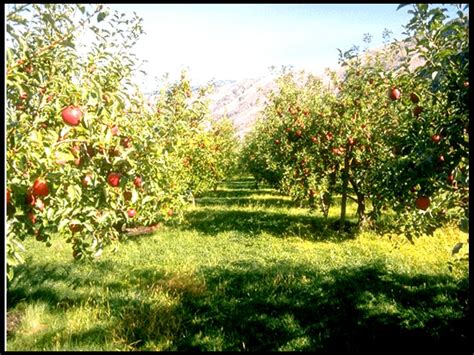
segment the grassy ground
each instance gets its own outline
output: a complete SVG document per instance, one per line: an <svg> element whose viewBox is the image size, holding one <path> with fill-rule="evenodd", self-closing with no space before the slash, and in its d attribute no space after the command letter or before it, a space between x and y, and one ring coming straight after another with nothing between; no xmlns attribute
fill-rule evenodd
<svg viewBox="0 0 474 355"><path fill-rule="evenodd" d="M70 246L57 236L50 249L35 241L27 242L28 262L19 268L7 291L8 323L7 349L11 351L58 350L220 351L331 351L348 352L417 350L456 353L467 346L469 285L467 265L449 270L450 253L455 242L466 240L466 235L449 226L435 232L435 236L419 238L413 246L402 237L390 238L370 233L340 234L327 227L330 223L318 214L310 215L307 210L294 207L287 197L281 196L271 189L254 190L251 179L233 181L197 200L196 206L188 211L185 225L160 229L156 234L134 238L125 243L115 252L109 247L96 262L77 262L72 259ZM329 220L338 218L336 205L330 212ZM355 216L355 206L349 205L349 216Z"/></svg>

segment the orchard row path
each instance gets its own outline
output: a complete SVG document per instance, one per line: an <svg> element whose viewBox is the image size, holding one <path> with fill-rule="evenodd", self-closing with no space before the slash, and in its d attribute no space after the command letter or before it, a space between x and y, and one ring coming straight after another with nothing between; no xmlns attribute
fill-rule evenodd
<svg viewBox="0 0 474 355"><path fill-rule="evenodd" d="M449 252L458 235L448 229L430 239L426 237L413 245L402 238L395 240L369 233L349 234L339 233L330 228L330 222L337 219L338 206L331 210L327 221L320 213L296 206L289 198L266 186L255 189L254 179L242 178L229 181L197 198L187 211L181 224L163 226L153 233L134 237L105 249L101 257L93 261L77 261L72 258L71 247L62 235L54 237L50 248L32 239L26 241L26 263L17 268L15 279L7 284L7 350L14 351L312 351L343 353L354 352L378 352L462 353L468 341L468 304L469 286L467 270L448 271ZM356 214L354 205L348 209L348 216Z"/></svg>

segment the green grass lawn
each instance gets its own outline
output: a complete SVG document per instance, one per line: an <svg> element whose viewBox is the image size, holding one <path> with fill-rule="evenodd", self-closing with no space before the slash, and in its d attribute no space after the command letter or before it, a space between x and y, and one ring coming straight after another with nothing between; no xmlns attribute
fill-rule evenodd
<svg viewBox="0 0 474 355"><path fill-rule="evenodd" d="M468 238L454 226L447 226L428 236L420 237L413 245L402 236L383 236L368 232L354 234L338 233L327 226L338 217L338 206L333 206L327 221L319 214L294 206L288 198L269 188L253 189L254 183L249 178L229 182L216 191L205 194L187 211L184 225L163 228L152 235L135 237L120 245L118 249L109 248L94 262L73 261L70 245L59 236L54 238L52 247L48 248L34 240L26 241L27 263L19 267L7 290L8 326L7 351L63 350L120 351L292 351L350 352L419 350L426 354L432 351L456 354L468 345L468 308L469 294L468 265L462 264L448 269L453 245ZM355 219L355 205L349 205L348 216Z"/></svg>

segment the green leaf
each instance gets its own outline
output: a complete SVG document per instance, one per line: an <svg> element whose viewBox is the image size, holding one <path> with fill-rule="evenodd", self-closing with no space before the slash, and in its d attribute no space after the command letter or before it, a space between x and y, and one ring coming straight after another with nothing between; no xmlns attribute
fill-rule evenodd
<svg viewBox="0 0 474 355"><path fill-rule="evenodd" d="M397 11L402 8L408 5L412 5L408 3L406 4L402 4L398 5L397 9L395 10Z"/></svg>
<svg viewBox="0 0 474 355"><path fill-rule="evenodd" d="M107 11L103 11L99 13L97 17L97 21L100 22L104 20L108 15L108 12Z"/></svg>

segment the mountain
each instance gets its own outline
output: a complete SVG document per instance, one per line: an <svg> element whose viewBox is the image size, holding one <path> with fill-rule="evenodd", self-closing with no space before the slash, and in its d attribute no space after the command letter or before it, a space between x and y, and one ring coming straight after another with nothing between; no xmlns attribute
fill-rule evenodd
<svg viewBox="0 0 474 355"><path fill-rule="evenodd" d="M275 81L276 75L270 75L252 79L219 81L214 83L214 90L209 96L211 103L210 108L213 115L217 119L225 115L232 119L236 128L240 138L250 131L260 112L264 108L267 101L266 97L268 93L277 88ZM394 57L386 63L387 68L398 68L404 55L404 51L396 51ZM423 65L424 61L416 54L411 54L413 55L409 70L413 71L418 66ZM372 55L386 50L386 48L382 47L361 54L363 62L367 55ZM322 72L312 74L322 79L324 84L328 84L330 81L329 77ZM337 76L342 77L344 74L344 68L337 65L330 69L336 72ZM413 41L407 41L401 45L413 48L414 44Z"/></svg>

